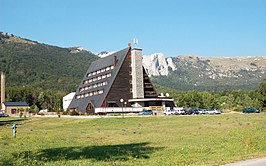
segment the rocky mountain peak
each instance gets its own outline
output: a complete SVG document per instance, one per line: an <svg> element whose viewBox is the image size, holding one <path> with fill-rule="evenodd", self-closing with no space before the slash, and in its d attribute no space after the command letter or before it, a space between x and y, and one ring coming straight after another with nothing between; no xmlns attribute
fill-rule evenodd
<svg viewBox="0 0 266 166"><path fill-rule="evenodd" d="M197 88L201 87L216 86L230 87L246 87L254 88L262 79L266 77L266 57L262 56L258 57L236 57L218 58L214 57L210 58L197 56L188 54L175 57L166 57L161 53L157 53L149 55L143 56L143 65L150 76L151 76L161 84L171 84L172 88L177 86L181 84L191 88L196 86Z"/></svg>
<svg viewBox="0 0 266 166"><path fill-rule="evenodd" d="M68 48L71 54L72 53L74 54L82 52L85 53L92 53L90 51L82 47L71 47L69 48Z"/></svg>
<svg viewBox="0 0 266 166"><path fill-rule="evenodd" d="M164 54L160 53L156 53L147 56L143 56L143 65L145 68L149 76L158 76L162 75L163 76L167 76L169 73L169 68L173 70L173 71L176 70L176 67L174 63L173 62L172 58L165 58Z"/></svg>

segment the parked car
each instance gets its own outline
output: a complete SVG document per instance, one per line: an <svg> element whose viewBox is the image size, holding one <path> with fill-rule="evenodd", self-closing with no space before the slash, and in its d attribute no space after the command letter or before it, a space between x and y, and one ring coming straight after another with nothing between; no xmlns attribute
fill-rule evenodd
<svg viewBox="0 0 266 166"><path fill-rule="evenodd" d="M208 114L221 114L221 111L217 109L210 109L212 110L207 110L205 111L207 115Z"/></svg>
<svg viewBox="0 0 266 166"><path fill-rule="evenodd" d="M186 113L185 112L187 111L183 110L177 110L176 113L176 115L185 115Z"/></svg>
<svg viewBox="0 0 266 166"><path fill-rule="evenodd" d="M260 110L259 110L255 108L245 108L244 110L243 108L243 113L260 113Z"/></svg>
<svg viewBox="0 0 266 166"><path fill-rule="evenodd" d="M3 113L0 113L0 117L8 117L8 115Z"/></svg>
<svg viewBox="0 0 266 166"><path fill-rule="evenodd" d="M206 114L206 111L208 110L204 109L200 109L198 110L199 114Z"/></svg>
<svg viewBox="0 0 266 166"><path fill-rule="evenodd" d="M144 110L138 113L140 115L153 115L153 111L151 110Z"/></svg>
<svg viewBox="0 0 266 166"><path fill-rule="evenodd" d="M164 110L163 114L164 112L164 115L176 115L176 111L174 110Z"/></svg>
<svg viewBox="0 0 266 166"><path fill-rule="evenodd" d="M186 109L185 114L190 115L194 115L197 114L195 115L199 114L199 113L198 109L190 109L192 110L187 110Z"/></svg>

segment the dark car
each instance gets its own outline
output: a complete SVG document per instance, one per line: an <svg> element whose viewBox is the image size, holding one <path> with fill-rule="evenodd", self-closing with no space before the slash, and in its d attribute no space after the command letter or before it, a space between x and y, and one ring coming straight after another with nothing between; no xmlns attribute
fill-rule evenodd
<svg viewBox="0 0 266 166"><path fill-rule="evenodd" d="M186 109L185 114L190 115L199 114L199 110L197 109L190 109L192 110L187 110Z"/></svg>
<svg viewBox="0 0 266 166"><path fill-rule="evenodd" d="M0 117L8 117L8 115L3 113L0 113Z"/></svg>
<svg viewBox="0 0 266 166"><path fill-rule="evenodd" d="M153 111L151 110L144 110L138 113L140 115L153 115Z"/></svg>
<svg viewBox="0 0 266 166"><path fill-rule="evenodd" d="M260 110L259 110L255 108L245 108L243 111L243 113L260 113Z"/></svg>

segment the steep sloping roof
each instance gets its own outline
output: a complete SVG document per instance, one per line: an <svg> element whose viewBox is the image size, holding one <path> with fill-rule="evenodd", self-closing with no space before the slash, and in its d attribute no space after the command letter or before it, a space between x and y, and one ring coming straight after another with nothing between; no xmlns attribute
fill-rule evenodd
<svg viewBox="0 0 266 166"><path fill-rule="evenodd" d="M25 102L4 102L4 105L7 106L27 106L29 105Z"/></svg>
<svg viewBox="0 0 266 166"><path fill-rule="evenodd" d="M98 95L90 96L78 99L74 98L71 103L69 107L70 109L72 108L76 108L79 110L77 111L82 111L86 110L86 108L89 102L91 102L96 108L101 106L113 83L127 55L131 48L129 47L122 50L103 58L95 61L91 64L86 73L79 87L76 92L76 93L75 97L77 95L88 93L92 91L99 90L103 90L103 93ZM111 77L102 79L98 81L94 81L93 83L83 84L84 81L94 77L96 77L102 74L106 74L107 73L111 73ZM92 90L85 90L81 92L80 91L79 89L88 86L88 85L92 85L96 83L102 82L103 81L107 81L107 85L100 87L95 88ZM115 65L113 69L109 71L106 71L100 74L97 74L92 76L88 76L88 74L97 71L106 67L114 65L115 62Z"/></svg>
<svg viewBox="0 0 266 166"><path fill-rule="evenodd" d="M72 92L63 97L63 101L64 100L72 99L74 97L75 93L76 92Z"/></svg>

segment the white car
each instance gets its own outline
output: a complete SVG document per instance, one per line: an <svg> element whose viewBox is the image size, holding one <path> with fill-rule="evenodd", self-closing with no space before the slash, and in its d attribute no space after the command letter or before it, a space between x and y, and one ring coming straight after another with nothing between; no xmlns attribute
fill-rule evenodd
<svg viewBox="0 0 266 166"><path fill-rule="evenodd" d="M176 111L174 110L165 110L164 113L164 115L176 115Z"/></svg>
<svg viewBox="0 0 266 166"><path fill-rule="evenodd" d="M176 113L178 115L185 115L185 110L177 110Z"/></svg>
<svg viewBox="0 0 266 166"><path fill-rule="evenodd" d="M213 109L212 110L208 110L207 109L206 114L221 114L221 111L217 109Z"/></svg>

